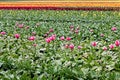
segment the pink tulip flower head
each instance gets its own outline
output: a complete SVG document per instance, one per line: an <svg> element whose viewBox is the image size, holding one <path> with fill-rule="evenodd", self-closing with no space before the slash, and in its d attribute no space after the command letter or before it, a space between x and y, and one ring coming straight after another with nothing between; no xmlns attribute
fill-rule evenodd
<svg viewBox="0 0 120 80"><path fill-rule="evenodd" d="M63 36L59 38L61 39L59 40L65 40L64 36Z"/></svg>
<svg viewBox="0 0 120 80"><path fill-rule="evenodd" d="M49 42L50 44L51 40L50 38L46 38L45 40L48 44Z"/></svg>
<svg viewBox="0 0 120 80"><path fill-rule="evenodd" d="M64 46L66 49L70 47L69 46L68 44L64 44L66 45Z"/></svg>
<svg viewBox="0 0 120 80"><path fill-rule="evenodd" d="M54 30L52 28L48 31L50 32L54 32Z"/></svg>
<svg viewBox="0 0 120 80"><path fill-rule="evenodd" d="M38 44L33 44L34 47L38 46L36 45Z"/></svg>
<svg viewBox="0 0 120 80"><path fill-rule="evenodd" d="M36 36L36 32L32 32L33 37L35 34Z"/></svg>
<svg viewBox="0 0 120 80"><path fill-rule="evenodd" d="M113 49L115 47L114 44L110 44L109 47L111 49Z"/></svg>
<svg viewBox="0 0 120 80"><path fill-rule="evenodd" d="M116 31L118 29L116 27L112 27L111 29L112 31Z"/></svg>
<svg viewBox="0 0 120 80"><path fill-rule="evenodd" d="M24 24L18 24L19 29L20 28L23 28Z"/></svg>
<svg viewBox="0 0 120 80"><path fill-rule="evenodd" d="M78 34L79 32L79 30L75 30L75 33Z"/></svg>
<svg viewBox="0 0 120 80"><path fill-rule="evenodd" d="M13 36L17 39L21 38L20 37L20 34L16 34Z"/></svg>
<svg viewBox="0 0 120 80"><path fill-rule="evenodd" d="M75 27L72 25L71 24L70 29L73 29Z"/></svg>
<svg viewBox="0 0 120 80"><path fill-rule="evenodd" d="M94 30L92 29L90 29L90 32L94 32Z"/></svg>
<svg viewBox="0 0 120 80"><path fill-rule="evenodd" d="M93 42L90 44L94 47L98 46L97 45L97 42Z"/></svg>
<svg viewBox="0 0 120 80"><path fill-rule="evenodd" d="M102 37L104 37L104 34L99 35Z"/></svg>
<svg viewBox="0 0 120 80"><path fill-rule="evenodd" d="M83 47L79 46L78 45L78 49L81 49Z"/></svg>
<svg viewBox="0 0 120 80"><path fill-rule="evenodd" d="M28 27L27 25L25 29L29 29L29 25Z"/></svg>
<svg viewBox="0 0 120 80"><path fill-rule="evenodd" d="M30 36L28 39L28 40L33 41L35 40L35 36Z"/></svg>
<svg viewBox="0 0 120 80"><path fill-rule="evenodd" d="M118 40L116 40L115 43L116 46L120 46L120 41Z"/></svg>
<svg viewBox="0 0 120 80"><path fill-rule="evenodd" d="M80 27L77 27L76 30L80 30Z"/></svg>
<svg viewBox="0 0 120 80"><path fill-rule="evenodd" d="M1 32L0 33L1 35L5 35L7 33L3 31Z"/></svg>
<svg viewBox="0 0 120 80"><path fill-rule="evenodd" d="M72 39L70 37L66 37L66 40L69 41Z"/></svg>
<svg viewBox="0 0 120 80"><path fill-rule="evenodd" d="M104 45L103 50L106 51L107 49L106 45L105 47Z"/></svg>
<svg viewBox="0 0 120 80"><path fill-rule="evenodd" d="M55 36L51 36L48 38L52 41L55 40Z"/></svg>
<svg viewBox="0 0 120 80"><path fill-rule="evenodd" d="M70 44L69 47L72 51L74 48L74 44Z"/></svg>

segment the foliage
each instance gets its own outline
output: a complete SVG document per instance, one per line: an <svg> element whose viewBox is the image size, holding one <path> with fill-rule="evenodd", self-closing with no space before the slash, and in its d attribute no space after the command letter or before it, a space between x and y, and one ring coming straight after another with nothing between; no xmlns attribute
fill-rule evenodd
<svg viewBox="0 0 120 80"><path fill-rule="evenodd" d="M115 41L120 39L120 13L118 12L112 12L108 11L104 12L90 11L42 11L32 10L28 11L22 10L1 10L0 13L0 32L6 32L0 34L0 79L3 80L59 80L119 80L120 78L120 46L116 46L116 45ZM71 40L64 40L60 40L61 35L62 36L71 38ZM51 37L56 39L45 42L47 37L48 40ZM70 48L64 45L71 45L69 44L73 45ZM110 47L110 44L114 44L113 48ZM105 51L103 48L105 45L107 48ZM76 46L81 46L81 48L77 49L79 48ZM78 32L73 31L78 29ZM92 45L90 43L94 42ZM103 34L102 36L100 35Z"/></svg>

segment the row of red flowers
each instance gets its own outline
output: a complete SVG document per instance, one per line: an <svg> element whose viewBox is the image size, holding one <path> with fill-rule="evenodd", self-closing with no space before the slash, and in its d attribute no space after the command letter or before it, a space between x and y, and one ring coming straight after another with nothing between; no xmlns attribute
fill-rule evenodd
<svg viewBox="0 0 120 80"><path fill-rule="evenodd" d="M104 11L119 11L120 9L119 7L50 7L52 6L48 7L38 7L40 6L36 7L30 7L32 6L24 7L14 7L4 6L0 6L0 9L15 10L32 10L30 9L37 10L91 10Z"/></svg>

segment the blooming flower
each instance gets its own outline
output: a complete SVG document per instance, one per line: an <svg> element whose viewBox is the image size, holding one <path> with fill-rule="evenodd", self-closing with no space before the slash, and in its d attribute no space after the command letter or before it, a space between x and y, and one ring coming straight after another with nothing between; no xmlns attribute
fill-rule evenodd
<svg viewBox="0 0 120 80"><path fill-rule="evenodd" d="M104 34L99 35L102 37L104 37Z"/></svg>
<svg viewBox="0 0 120 80"><path fill-rule="evenodd" d="M66 49L70 47L69 46L68 44L65 44L65 47Z"/></svg>
<svg viewBox="0 0 120 80"><path fill-rule="evenodd" d="M29 29L29 25L28 27L27 25L25 29Z"/></svg>
<svg viewBox="0 0 120 80"><path fill-rule="evenodd" d="M23 28L24 24L18 24L19 29L20 28Z"/></svg>
<svg viewBox="0 0 120 80"><path fill-rule="evenodd" d="M67 37L66 40L69 41L72 39L69 37Z"/></svg>
<svg viewBox="0 0 120 80"><path fill-rule="evenodd" d="M45 40L48 44L49 42L50 44L51 40L50 38L46 38Z"/></svg>
<svg viewBox="0 0 120 80"><path fill-rule="evenodd" d="M30 36L28 39L28 40L33 41L35 40L35 36Z"/></svg>
<svg viewBox="0 0 120 80"><path fill-rule="evenodd" d="M78 34L79 32L79 30L75 30L75 33Z"/></svg>
<svg viewBox="0 0 120 80"><path fill-rule="evenodd" d="M1 32L0 33L1 35L5 35L7 33L3 31Z"/></svg>
<svg viewBox="0 0 120 80"><path fill-rule="evenodd" d="M36 45L38 44L33 44L34 47L38 46Z"/></svg>
<svg viewBox="0 0 120 80"><path fill-rule="evenodd" d="M116 46L120 46L120 41L118 40L116 40L115 43Z"/></svg>
<svg viewBox="0 0 120 80"><path fill-rule="evenodd" d="M32 32L32 35L36 35L36 32Z"/></svg>
<svg viewBox="0 0 120 80"><path fill-rule="evenodd" d="M72 51L74 48L74 44L70 44L69 47Z"/></svg>
<svg viewBox="0 0 120 80"><path fill-rule="evenodd" d="M114 47L114 44L110 44L109 47L111 49L115 48Z"/></svg>
<svg viewBox="0 0 120 80"><path fill-rule="evenodd" d="M52 28L48 31L50 32L54 32L54 30Z"/></svg>
<svg viewBox="0 0 120 80"><path fill-rule="evenodd" d="M63 35L61 38L60 36L60 40L64 40L65 39Z"/></svg>
<svg viewBox="0 0 120 80"><path fill-rule="evenodd" d="M55 40L55 36L51 36L48 38L52 41Z"/></svg>
<svg viewBox="0 0 120 80"><path fill-rule="evenodd" d="M21 38L20 37L20 34L16 34L13 36L17 39Z"/></svg>
<svg viewBox="0 0 120 80"><path fill-rule="evenodd" d="M75 27L72 25L71 24L70 29L73 29Z"/></svg>
<svg viewBox="0 0 120 80"><path fill-rule="evenodd" d="M78 45L78 49L81 49L83 47L79 46Z"/></svg>
<svg viewBox="0 0 120 80"><path fill-rule="evenodd" d="M112 27L111 29L112 31L116 31L118 29L116 27Z"/></svg>
<svg viewBox="0 0 120 80"><path fill-rule="evenodd" d="M90 44L94 47L97 46L97 42L93 42Z"/></svg>
<svg viewBox="0 0 120 80"><path fill-rule="evenodd" d="M103 50L106 51L107 49L106 45L105 47L104 45Z"/></svg>

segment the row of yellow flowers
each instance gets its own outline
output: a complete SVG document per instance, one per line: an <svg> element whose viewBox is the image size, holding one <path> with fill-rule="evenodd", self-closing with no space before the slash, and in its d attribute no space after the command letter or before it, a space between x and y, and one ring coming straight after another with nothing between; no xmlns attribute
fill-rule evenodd
<svg viewBox="0 0 120 80"><path fill-rule="evenodd" d="M120 7L120 2L0 2L0 7L27 7L31 6L32 7L48 7L46 6L51 7Z"/></svg>

